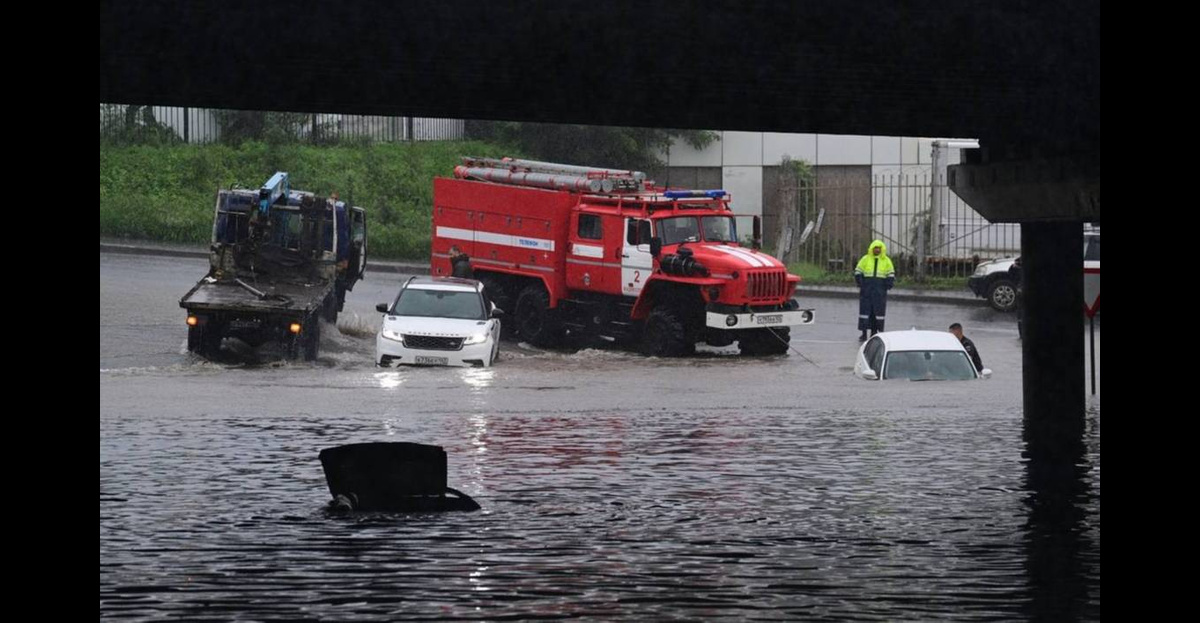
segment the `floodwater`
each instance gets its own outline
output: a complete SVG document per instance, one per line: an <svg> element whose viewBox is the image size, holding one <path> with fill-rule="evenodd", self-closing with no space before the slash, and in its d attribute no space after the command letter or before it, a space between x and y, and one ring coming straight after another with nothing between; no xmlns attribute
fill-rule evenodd
<svg viewBox="0 0 1200 623"><path fill-rule="evenodd" d="M821 297L802 301L819 312L816 326L792 331L797 355L741 359L734 349L709 349L694 359L653 359L596 344L555 352L506 341L493 369L374 368L375 304L394 298L401 276L372 272L349 296L337 330L325 327L318 361L247 365L209 363L187 353L180 297L206 270L205 260L100 255L100 614L103 619L272 620L479 620L584 617L599 619L1014 620L1086 620L1100 617L1100 397L1090 397L1085 433L1048 464L1025 457L1021 402L1021 353L1014 318L986 308L892 302L888 328L939 329L960 321L994 374L991 380L955 382L868 382L854 377L856 301ZM323 510L330 497L317 456L322 448L367 441L412 441L446 448L450 485L476 498L484 510L475 513L333 515Z"/></svg>

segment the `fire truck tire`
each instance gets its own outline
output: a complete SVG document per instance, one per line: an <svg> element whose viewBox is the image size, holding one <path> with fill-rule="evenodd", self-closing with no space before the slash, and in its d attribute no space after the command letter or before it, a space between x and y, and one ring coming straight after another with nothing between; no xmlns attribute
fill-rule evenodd
<svg viewBox="0 0 1200 623"><path fill-rule="evenodd" d="M786 327L766 328L753 330L742 336L738 341L739 352L743 355L771 355L786 354L789 348L790 328Z"/></svg>
<svg viewBox="0 0 1200 623"><path fill-rule="evenodd" d="M642 344L644 352L649 356L672 357L686 356L694 351L695 344L688 339L685 325L678 311L672 307L663 305L652 310L646 321Z"/></svg>
<svg viewBox="0 0 1200 623"><path fill-rule="evenodd" d="M515 321L520 338L538 347L551 347L559 345L565 333L557 312L549 307L549 295L539 283L524 288L516 300Z"/></svg>

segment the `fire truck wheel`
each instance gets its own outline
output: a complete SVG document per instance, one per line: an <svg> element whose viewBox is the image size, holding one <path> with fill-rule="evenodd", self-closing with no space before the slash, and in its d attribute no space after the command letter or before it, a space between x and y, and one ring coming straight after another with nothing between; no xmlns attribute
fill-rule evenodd
<svg viewBox="0 0 1200 623"><path fill-rule="evenodd" d="M669 306L660 306L651 311L647 318L644 332L642 345L645 353L652 356L676 357L687 355L694 351L694 343L688 340L685 325L677 310Z"/></svg>
<svg viewBox="0 0 1200 623"><path fill-rule="evenodd" d="M538 347L553 347L560 343L564 335L564 330L556 310L550 309L548 294L540 284L535 284L526 287L518 297L515 312L515 319L520 338Z"/></svg>
<svg viewBox="0 0 1200 623"><path fill-rule="evenodd" d="M739 352L743 355L769 355L786 354L789 348L790 328L786 327L779 328L767 328L751 330L738 339Z"/></svg>

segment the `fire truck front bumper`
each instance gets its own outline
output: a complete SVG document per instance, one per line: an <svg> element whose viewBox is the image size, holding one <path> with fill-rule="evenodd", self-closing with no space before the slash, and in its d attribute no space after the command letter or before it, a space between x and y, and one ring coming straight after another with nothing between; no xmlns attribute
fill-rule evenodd
<svg viewBox="0 0 1200 623"><path fill-rule="evenodd" d="M782 326L796 326L813 324L815 320L815 311L811 309L795 309L774 311L723 313L711 311L706 311L706 326L714 329L737 330Z"/></svg>

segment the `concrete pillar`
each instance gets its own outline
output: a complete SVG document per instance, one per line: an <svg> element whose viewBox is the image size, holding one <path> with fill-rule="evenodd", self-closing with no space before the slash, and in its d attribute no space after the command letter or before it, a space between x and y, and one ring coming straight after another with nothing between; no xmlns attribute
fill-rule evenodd
<svg viewBox="0 0 1200 623"><path fill-rule="evenodd" d="M1051 458L1068 454L1077 447L1084 431L1085 415L1085 370L1082 255L1082 224L1078 222L1028 223L1022 223L1023 345L1024 425L1027 448L1032 458Z"/></svg>

